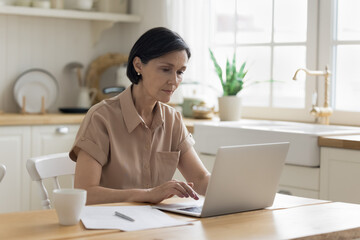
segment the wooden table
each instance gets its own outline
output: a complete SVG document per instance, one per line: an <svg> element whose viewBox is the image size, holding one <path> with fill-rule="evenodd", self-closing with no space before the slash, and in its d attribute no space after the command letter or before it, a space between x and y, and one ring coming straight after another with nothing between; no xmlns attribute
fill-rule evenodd
<svg viewBox="0 0 360 240"><path fill-rule="evenodd" d="M282 201L273 208L201 219L187 217L171 214L173 216L192 222L192 225L147 230L131 232L123 232L116 230L86 230L82 223L72 226L59 226L55 210L46 210L0 214L0 239L87 239L91 240L104 239L192 239L200 240L205 239L319 239L348 239L360 237L360 205L341 203L329 202L293 197L282 197ZM167 201L173 203L183 200L174 198ZM134 205L129 203L117 204L118 205Z"/></svg>

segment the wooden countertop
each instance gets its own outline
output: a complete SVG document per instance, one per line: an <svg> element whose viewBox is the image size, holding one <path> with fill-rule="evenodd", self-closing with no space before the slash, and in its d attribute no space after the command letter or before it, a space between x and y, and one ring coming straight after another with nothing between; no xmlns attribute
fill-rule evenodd
<svg viewBox="0 0 360 240"><path fill-rule="evenodd" d="M342 148L347 149L360 150L360 135L342 135L340 136L335 136L319 137L318 140L318 145L321 147L329 147Z"/></svg>
<svg viewBox="0 0 360 240"><path fill-rule="evenodd" d="M84 118L85 114L63 114L59 113L43 114L28 114L8 113L0 114L0 126L10 126L33 125L43 125L66 124L80 124ZM319 146L324 147L332 147L348 149L360 150L360 135L343 135L339 136L333 136L319 137L318 142ZM183 118L184 122L190 133L194 133L194 123L198 122L219 121L219 118L209 119L199 119Z"/></svg>
<svg viewBox="0 0 360 240"><path fill-rule="evenodd" d="M35 125L40 125L63 124L80 124L85 116L84 114L65 114L57 113L59 114L54 113L44 114L23 114L9 113L4 114L0 114L0 126Z"/></svg>
<svg viewBox="0 0 360 240"><path fill-rule="evenodd" d="M27 114L9 113L0 114L0 126L35 125L40 125L63 124L80 124L85 116L85 114L64 114L60 113L38 114ZM196 119L184 118L184 122L190 132L193 133L194 125L195 122L214 121L218 121L218 119L211 120L205 119Z"/></svg>

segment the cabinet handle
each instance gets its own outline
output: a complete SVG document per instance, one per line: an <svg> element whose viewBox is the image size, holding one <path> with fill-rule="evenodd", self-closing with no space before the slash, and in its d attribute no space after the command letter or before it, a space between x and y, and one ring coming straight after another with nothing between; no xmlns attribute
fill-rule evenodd
<svg viewBox="0 0 360 240"><path fill-rule="evenodd" d="M57 128L56 127L56 132L59 134L65 134L69 133L69 128L65 126L61 126Z"/></svg>

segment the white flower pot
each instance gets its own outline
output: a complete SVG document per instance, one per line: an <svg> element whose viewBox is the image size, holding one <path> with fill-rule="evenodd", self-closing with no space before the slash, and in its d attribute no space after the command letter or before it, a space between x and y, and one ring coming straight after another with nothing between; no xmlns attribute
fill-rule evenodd
<svg viewBox="0 0 360 240"><path fill-rule="evenodd" d="M218 98L219 108L219 116L221 121L236 121L241 119L241 98L238 96L223 96Z"/></svg>

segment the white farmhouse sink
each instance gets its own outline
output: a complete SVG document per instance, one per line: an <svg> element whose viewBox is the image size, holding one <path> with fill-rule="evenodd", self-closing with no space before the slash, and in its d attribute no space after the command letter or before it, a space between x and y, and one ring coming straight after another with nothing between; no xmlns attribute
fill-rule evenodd
<svg viewBox="0 0 360 240"><path fill-rule="evenodd" d="M242 121L197 123L194 126L194 137L196 141L195 147L198 152L209 154L216 154L217 148L221 146L238 145L264 143L277 142L281 142L285 141L290 142L290 146L287 158L286 163L291 164L304 166L317 167L320 165L320 149L318 145L318 136L324 136L337 135L356 134L360 134L360 127L353 127L329 125L310 124L302 123L261 120L240 120Z"/></svg>

